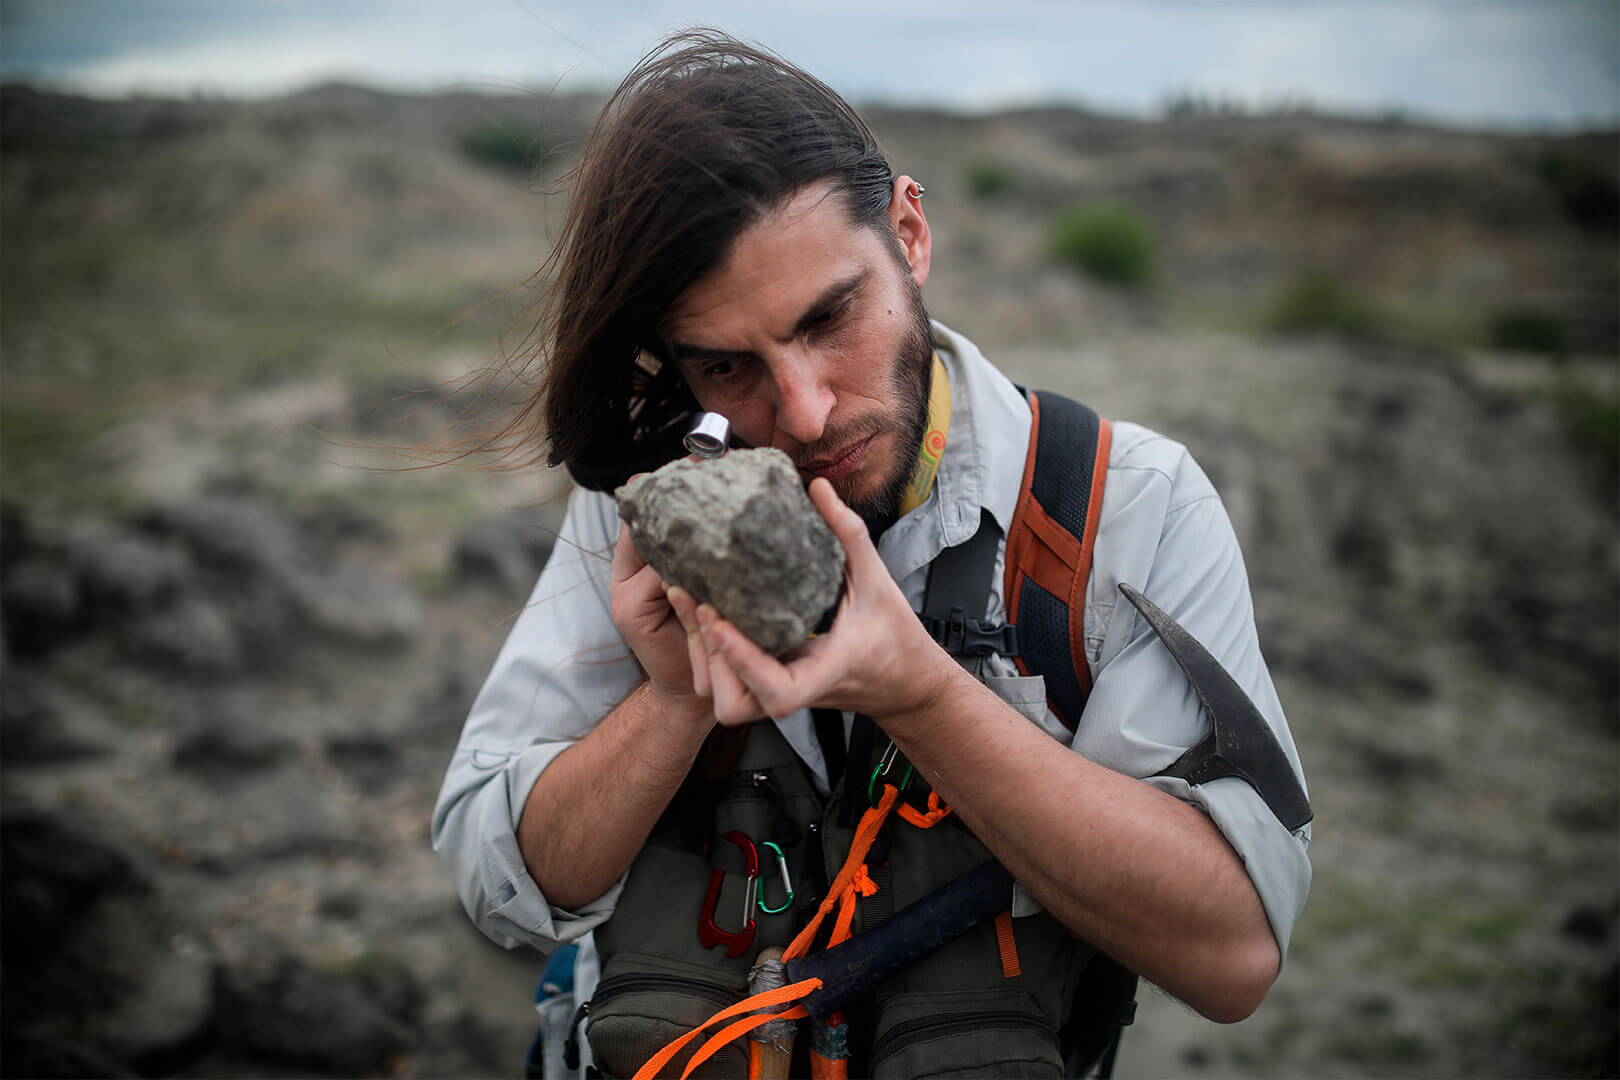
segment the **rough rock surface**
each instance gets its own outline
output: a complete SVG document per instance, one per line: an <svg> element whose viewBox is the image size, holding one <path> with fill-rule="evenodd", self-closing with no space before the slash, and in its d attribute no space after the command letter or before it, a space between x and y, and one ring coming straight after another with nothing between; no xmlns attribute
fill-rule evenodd
<svg viewBox="0 0 1620 1080"><path fill-rule="evenodd" d="M684 587L701 602L708 602L765 650L779 654L803 641L837 599L844 562L841 546L804 491L788 456L778 449L737 450L713 460L676 460L653 473L635 478L616 492L621 516L629 525L636 550L670 583Z"/></svg>

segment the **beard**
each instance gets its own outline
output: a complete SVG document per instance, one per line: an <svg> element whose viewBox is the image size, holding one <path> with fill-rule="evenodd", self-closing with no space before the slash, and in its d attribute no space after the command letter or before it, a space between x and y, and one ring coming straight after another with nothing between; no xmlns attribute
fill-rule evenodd
<svg viewBox="0 0 1620 1080"><path fill-rule="evenodd" d="M902 261L909 310L906 325L892 365L891 390L895 407L887 414L857 419L835 431L826 432L816 445L801 452L802 460L815 460L817 447L845 446L884 433L895 434L896 456L875 490L863 496L851 491L847 485L854 476L833 482L840 499L866 521L874 536L898 518L900 505L919 463L920 449L928 428L933 369L933 347L929 320L917 282Z"/></svg>

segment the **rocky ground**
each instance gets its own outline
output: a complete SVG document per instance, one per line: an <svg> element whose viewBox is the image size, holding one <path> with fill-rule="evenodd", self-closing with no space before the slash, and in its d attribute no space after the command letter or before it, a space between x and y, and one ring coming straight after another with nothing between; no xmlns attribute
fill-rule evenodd
<svg viewBox="0 0 1620 1080"><path fill-rule="evenodd" d="M419 465L418 446L465 432L464 377L523 336L518 313L561 204L549 190L592 110L576 99L395 98L339 87L264 103L75 101L8 88L0 98L4 516L0 528L4 647L0 814L5 1072L10 1075L473 1076L516 1072L531 1035L537 956L499 950L472 931L427 844L427 817L463 714L549 548L566 486L553 473ZM1216 480L1244 544L1265 645L1304 760L1317 813L1313 891L1279 985L1254 1019L1220 1029L1150 991L1120 1059L1120 1076L1615 1075L1620 904L1620 598L1616 138L1519 139L1318 117L1178 116L1153 124L1056 111L973 118L882 111L875 118L894 158L926 181L937 254L928 302L1022 382L1064 391L1182 438ZM1157 277L1137 290L1100 285L1044 258L1045 223L1077 199L1133 206L1160 238ZM1303 274L1332 282L1329 326L1279 335L1278 306ZM520 147L515 169L487 147L492 128ZM1512 337L1508 315L1542 334Z"/></svg>

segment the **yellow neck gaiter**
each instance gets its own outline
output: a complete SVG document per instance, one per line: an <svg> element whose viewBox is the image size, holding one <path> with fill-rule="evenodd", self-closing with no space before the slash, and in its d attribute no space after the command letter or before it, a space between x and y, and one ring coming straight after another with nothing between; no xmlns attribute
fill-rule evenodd
<svg viewBox="0 0 1620 1080"><path fill-rule="evenodd" d="M929 402L928 425L920 447L917 467L899 505L899 515L903 516L922 504L928 497L939 469L949 429L951 414L951 391L947 372L936 351L933 356L933 372Z"/></svg>

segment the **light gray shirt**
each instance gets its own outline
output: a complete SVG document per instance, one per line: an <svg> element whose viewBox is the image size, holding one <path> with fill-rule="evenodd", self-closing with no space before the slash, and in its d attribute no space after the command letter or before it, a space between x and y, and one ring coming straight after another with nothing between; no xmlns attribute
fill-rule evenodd
<svg viewBox="0 0 1620 1080"><path fill-rule="evenodd" d="M1242 859L1259 894L1282 953L1310 886L1309 828L1287 831L1244 779L1228 776L1194 787L1179 779L1154 777L1209 732L1209 721L1190 683L1140 615L1116 590L1120 581L1134 585L1205 645L1255 701L1300 777L1298 755L1258 644L1246 572L1232 527L1217 492L1183 446L1138 425L1116 420L1084 614L1086 653L1094 688L1073 735L1047 708L1042 678L1021 676L1006 657L990 657L980 676L998 695L1054 737L1099 764L1155 785L1207 813ZM575 490L553 553L473 706L447 772L432 819L432 844L446 862L468 914L485 934L508 948L524 942L546 951L585 934L611 916L624 880L587 905L571 910L551 905L526 870L515 835L529 791L546 767L618 705L645 676L609 616L610 564L619 524L611 495ZM967 541L988 509L1006 536L1016 505L1030 435L1031 411L1021 394L967 339L935 322L935 340L950 379L952 411L948 440L932 494L880 537L878 553L915 610L921 607L929 565L945 548ZM829 779L808 709L775 722L825 792ZM1004 620L999 554L988 617ZM1021 916L1039 908L1020 888L1013 911Z"/></svg>

